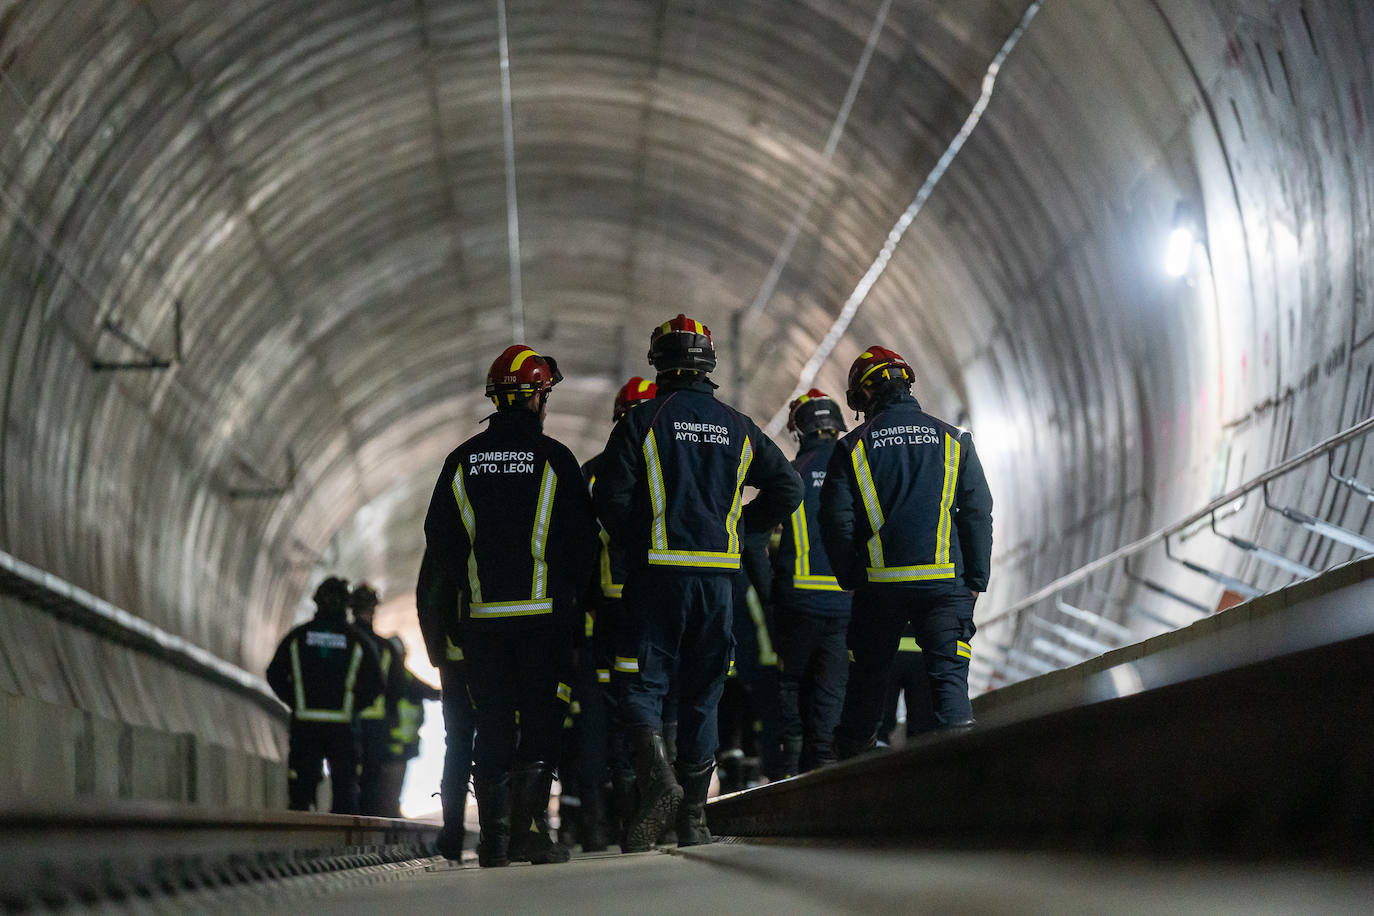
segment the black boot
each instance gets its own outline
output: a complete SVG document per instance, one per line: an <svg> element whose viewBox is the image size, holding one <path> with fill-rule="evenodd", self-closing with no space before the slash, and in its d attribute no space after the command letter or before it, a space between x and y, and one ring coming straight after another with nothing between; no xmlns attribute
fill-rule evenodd
<svg viewBox="0 0 1374 916"><path fill-rule="evenodd" d="M638 795L636 779L633 770L615 770L612 775L612 796L611 803L615 837L623 852L628 852L626 835L629 823L631 822L638 805Z"/></svg>
<svg viewBox="0 0 1374 916"><path fill-rule="evenodd" d="M709 844L713 841L706 822L705 809L711 778L715 768L714 763L708 762L704 766L692 769L679 764L676 768L677 777L683 788L684 796L678 811L676 827L678 847Z"/></svg>
<svg viewBox="0 0 1374 916"><path fill-rule="evenodd" d="M608 839L602 786L594 786L584 790L580 815L578 835L583 852L599 852L607 849Z"/></svg>
<svg viewBox="0 0 1374 916"><path fill-rule="evenodd" d="M522 766L512 773L512 808L514 818L509 857L513 861L527 861L537 865L569 862L570 852L567 847L550 839L547 811L554 770L540 761Z"/></svg>
<svg viewBox="0 0 1374 916"><path fill-rule="evenodd" d="M743 774L743 751L738 748L730 748L719 751L718 758L720 770L720 791L722 795L740 791L745 788Z"/></svg>
<svg viewBox="0 0 1374 916"><path fill-rule="evenodd" d="M678 807L683 797L683 791L676 781L666 757L663 739L652 727L638 726L629 729L628 738L635 772L639 798L638 804L626 827L626 838L622 848L625 852L647 851L659 837L666 826L673 824Z"/></svg>
<svg viewBox="0 0 1374 916"><path fill-rule="evenodd" d="M511 782L509 773L502 773L494 777L475 777L474 790L478 807L480 835L477 853L480 867L499 867L509 865L508 851L511 831Z"/></svg>
<svg viewBox="0 0 1374 916"><path fill-rule="evenodd" d="M465 786L461 792L451 792L447 786L442 786L440 794L444 825L437 838L435 844L437 853L447 859L454 861L460 861L465 843L465 819L467 795Z"/></svg>
<svg viewBox="0 0 1374 916"><path fill-rule="evenodd" d="M865 739L855 739L837 730L834 736L833 744L835 754L838 760L845 760L869 752L877 747L876 731Z"/></svg>

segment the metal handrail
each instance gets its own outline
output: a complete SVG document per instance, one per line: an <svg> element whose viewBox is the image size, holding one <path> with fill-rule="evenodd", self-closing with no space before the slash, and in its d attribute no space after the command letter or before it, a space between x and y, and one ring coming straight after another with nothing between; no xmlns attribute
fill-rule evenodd
<svg viewBox="0 0 1374 916"><path fill-rule="evenodd" d="M1304 464L1364 435L1374 431L1374 415L1286 460L1208 503L1202 508L1182 519L1141 538L1086 564L1015 602L990 618L979 622L981 629L1010 618L1119 561L1129 558L1159 543L1256 489L1264 486Z"/></svg>
<svg viewBox="0 0 1374 916"><path fill-rule="evenodd" d="M287 718L287 707L280 702L264 679L212 653L58 577L0 550L0 592L11 593L26 603L47 611L103 637L146 653L203 679L227 688L249 699L279 719Z"/></svg>

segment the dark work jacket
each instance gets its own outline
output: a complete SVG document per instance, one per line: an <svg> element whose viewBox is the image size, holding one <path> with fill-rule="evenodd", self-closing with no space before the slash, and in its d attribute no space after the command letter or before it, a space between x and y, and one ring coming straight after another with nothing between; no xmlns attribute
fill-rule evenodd
<svg viewBox="0 0 1374 916"><path fill-rule="evenodd" d="M793 466L800 476L805 492L804 500L783 525L778 548L773 560L774 600L780 612L798 611L819 616L842 617L850 613L851 595L842 589L835 577L822 540L819 523L820 497L829 462L838 440L831 436L813 434L801 442Z"/></svg>
<svg viewBox="0 0 1374 916"><path fill-rule="evenodd" d="M992 498L969 433L925 413L908 393L887 400L860 426L843 437L832 455L821 496L820 525L826 552L842 586L850 589L865 583L913 589L951 583L980 592L987 588L992 541Z"/></svg>
<svg viewBox="0 0 1374 916"><path fill-rule="evenodd" d="M575 601L594 569L597 533L595 516L577 462L566 446L543 434L537 415L524 411L504 411L491 417L489 428L463 443L448 456L435 487L425 522L426 550L417 589L417 609L431 662L462 657L451 649L462 644L462 633L470 629L502 631L561 628L572 634L581 632L581 616Z"/></svg>
<svg viewBox="0 0 1374 916"><path fill-rule="evenodd" d="M615 600L621 598L628 566L624 549L611 541L609 534L604 527L599 527L600 545L597 574L594 593L601 600ZM582 472L590 492L594 490L597 478L597 473L602 461L602 455L598 454L583 465Z"/></svg>
<svg viewBox="0 0 1374 916"><path fill-rule="evenodd" d="M630 412L614 429L602 457L594 493L598 515L614 541L624 544L631 569L648 567L702 574L729 574L739 570L742 530L765 531L782 521L802 501L801 482L776 445L747 416L715 399L711 383L705 379L661 377L656 398ZM742 488L747 485L759 488L759 496L742 507Z"/></svg>
<svg viewBox="0 0 1374 916"><path fill-rule="evenodd" d="M394 724L396 703L405 688L404 658L388 640L376 634L374 630L359 623L354 623L355 628L366 637L376 653L380 664L384 688L381 694L370 704L360 711L360 719L367 723L384 721Z"/></svg>
<svg viewBox="0 0 1374 916"><path fill-rule="evenodd" d="M362 631L348 623L345 614L319 616L292 629L281 642L266 672L266 677L275 694L292 709L292 722L330 723L351 726L359 713L382 694L384 687L379 660L371 642Z"/></svg>

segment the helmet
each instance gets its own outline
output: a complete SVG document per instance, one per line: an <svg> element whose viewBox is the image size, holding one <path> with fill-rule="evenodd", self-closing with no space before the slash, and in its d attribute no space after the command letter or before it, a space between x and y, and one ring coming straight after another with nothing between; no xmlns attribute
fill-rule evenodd
<svg viewBox="0 0 1374 916"><path fill-rule="evenodd" d="M716 367L716 357L709 329L700 322L681 314L655 328L651 335L648 357L650 364L660 371L680 370L710 372Z"/></svg>
<svg viewBox="0 0 1374 916"><path fill-rule="evenodd" d="M509 406L541 392L547 392L563 378L554 359L550 356L542 356L526 345L516 344L509 347L492 363L487 376L485 394L493 400L497 407Z"/></svg>
<svg viewBox="0 0 1374 916"><path fill-rule="evenodd" d="M895 351L879 346L870 346L854 361L849 371L846 396L847 404L854 410L864 410L870 399L869 390L886 381L900 381L909 385L914 379L914 374L908 363Z"/></svg>
<svg viewBox="0 0 1374 916"><path fill-rule="evenodd" d="M616 395L613 412L613 420L618 421L632 408L645 401L652 399L656 396L657 386L654 382L636 376L629 379Z"/></svg>
<svg viewBox="0 0 1374 916"><path fill-rule="evenodd" d="M365 608L375 608L380 602L379 594L367 582L361 582L354 587L349 597L348 605L353 609Z"/></svg>
<svg viewBox="0 0 1374 916"><path fill-rule="evenodd" d="M322 581L314 592L313 599L317 605L322 606L326 603L337 603L337 607L342 607L347 603L349 596L349 588L347 580L336 576L331 576Z"/></svg>
<svg viewBox="0 0 1374 916"><path fill-rule="evenodd" d="M813 387L805 394L790 403L787 428L800 439L810 434L824 430L839 432L847 428L843 420L839 405L830 396Z"/></svg>

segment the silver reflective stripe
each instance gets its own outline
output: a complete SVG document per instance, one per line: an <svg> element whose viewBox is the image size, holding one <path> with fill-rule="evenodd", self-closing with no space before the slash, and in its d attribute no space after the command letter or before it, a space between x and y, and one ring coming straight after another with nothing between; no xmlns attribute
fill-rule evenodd
<svg viewBox="0 0 1374 916"><path fill-rule="evenodd" d="M460 513L469 540L468 573L471 601L481 602L481 590L475 548L475 513L466 493L463 478L463 464L461 460L452 481L452 489L459 507Z"/></svg>
<svg viewBox="0 0 1374 916"><path fill-rule="evenodd" d="M651 506L653 517L651 529L651 546L659 550L667 549L666 526L666 497L654 431L651 427L643 445L643 452L645 457Z"/></svg>
<svg viewBox="0 0 1374 916"><path fill-rule="evenodd" d="M945 467L937 529L935 563L940 564L949 562L951 527L952 529L952 510L956 489L961 447L958 439L946 433L944 437L944 461Z"/></svg>
<svg viewBox="0 0 1374 916"><path fill-rule="evenodd" d="M729 569L738 569L740 562L739 554L713 551L667 550L649 550L647 556L650 565L667 566L677 566L693 568Z"/></svg>
<svg viewBox="0 0 1374 916"><path fill-rule="evenodd" d="M861 438L851 456L851 460L864 504L872 535L868 542L869 561L872 567L884 567L883 551L880 534L884 519L867 459L865 446Z"/></svg>
<svg viewBox="0 0 1374 916"><path fill-rule="evenodd" d="M868 568L867 577L870 582L896 582L921 581L956 578L953 563L879 568Z"/></svg>
<svg viewBox="0 0 1374 916"><path fill-rule="evenodd" d="M528 616L553 613L553 604L551 599L540 600L499 602L494 602L479 604L474 602L470 606L470 615L474 618L486 618Z"/></svg>
<svg viewBox="0 0 1374 916"><path fill-rule="evenodd" d="M637 673L639 670L639 664L637 658L631 657L616 656L614 666L615 670L620 672Z"/></svg>
<svg viewBox="0 0 1374 916"><path fill-rule="evenodd" d="M547 597L547 565L545 561L545 553L553 501L557 483L557 476L550 462L546 461L540 487L539 498L531 541L531 550L533 561L533 578L531 598L542 599Z"/></svg>
<svg viewBox="0 0 1374 916"><path fill-rule="evenodd" d="M737 472L733 503L726 520L727 546L727 552L737 554L739 550L738 524L742 509L742 491L753 456L752 445L747 435L745 436Z"/></svg>

